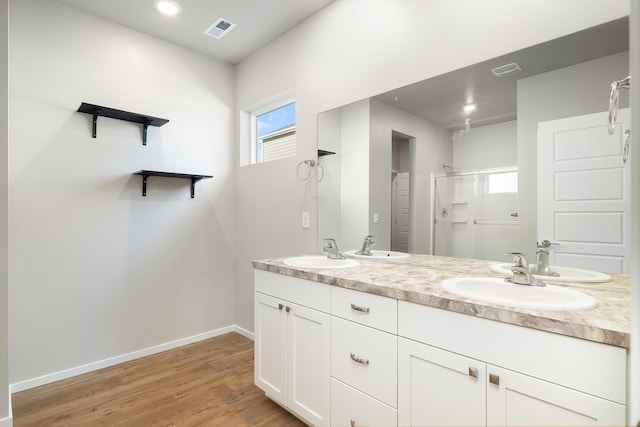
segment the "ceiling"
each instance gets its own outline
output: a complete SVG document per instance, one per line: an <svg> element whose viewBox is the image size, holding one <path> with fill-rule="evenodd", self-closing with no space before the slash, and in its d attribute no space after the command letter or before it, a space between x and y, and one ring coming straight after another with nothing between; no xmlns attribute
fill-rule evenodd
<svg viewBox="0 0 640 427"><path fill-rule="evenodd" d="M335 0L177 0L182 6L181 13L175 16L162 15L155 8L154 0L56 0L61 3L108 20L232 64L239 62L322 9ZM220 16L238 25L219 40L203 34Z"/></svg>
<svg viewBox="0 0 640 427"><path fill-rule="evenodd" d="M626 17L573 34L404 87L380 94L376 98L451 130L463 129L466 117L471 117L471 127L516 120L516 92L519 79L629 50L629 23ZM154 0L55 0L64 4L108 20L232 64L236 64L333 2L335 0L177 0L182 6L181 14L174 16L161 15L155 8ZM238 25L219 40L205 35L206 31L220 16ZM516 61L523 70L513 75L495 77L490 69ZM462 106L472 100L478 107L470 116L462 112Z"/></svg>
<svg viewBox="0 0 640 427"><path fill-rule="evenodd" d="M471 127L498 123L516 119L517 87L517 80L550 71L629 50L629 18L623 18L486 61L378 95L377 99L451 130L459 130L464 128L465 119L469 117ZM523 71L514 74L496 77L492 74L491 69L514 62L519 64ZM474 102L478 108L470 115L466 115L461 108L468 102Z"/></svg>

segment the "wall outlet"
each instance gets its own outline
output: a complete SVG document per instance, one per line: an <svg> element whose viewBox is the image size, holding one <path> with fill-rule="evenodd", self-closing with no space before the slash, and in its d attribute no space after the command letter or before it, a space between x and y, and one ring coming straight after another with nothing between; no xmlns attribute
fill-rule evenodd
<svg viewBox="0 0 640 427"><path fill-rule="evenodd" d="M376 213L374 213L373 216L373 222L374 224L378 224L379 222L379 215Z"/></svg>
<svg viewBox="0 0 640 427"><path fill-rule="evenodd" d="M307 229L311 228L310 227L310 219L309 212L305 211L303 211L302 214L302 228Z"/></svg>

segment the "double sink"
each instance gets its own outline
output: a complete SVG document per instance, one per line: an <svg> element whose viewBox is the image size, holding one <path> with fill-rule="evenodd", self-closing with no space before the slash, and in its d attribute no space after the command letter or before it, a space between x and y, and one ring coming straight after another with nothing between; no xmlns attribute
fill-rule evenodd
<svg viewBox="0 0 640 427"><path fill-rule="evenodd" d="M486 303L544 311L573 311L590 310L597 306L596 300L591 296L579 291L565 287L553 285L548 285L541 287L522 285L510 283L501 278L483 277L458 277L445 280L441 283L441 288L450 293L460 297ZM342 259L331 259L323 255L293 257L284 259L283 263L288 266L298 268L321 269L342 269L360 266L360 261L352 258ZM409 257L408 254L397 252L372 250L372 256L366 256L367 259L399 259ZM584 270L568 269L570 274L581 274L575 278L592 279L597 276L598 281L605 281L597 272L588 272ZM492 271L508 274L510 270L503 271L492 266ZM355 256L347 251L346 255ZM571 280L580 283L583 280ZM558 277L552 279L558 282ZM572 277L565 274L564 277Z"/></svg>

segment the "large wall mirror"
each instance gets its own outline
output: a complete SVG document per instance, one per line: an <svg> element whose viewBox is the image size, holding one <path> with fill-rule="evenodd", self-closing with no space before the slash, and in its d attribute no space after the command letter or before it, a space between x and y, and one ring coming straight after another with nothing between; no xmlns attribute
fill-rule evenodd
<svg viewBox="0 0 640 427"><path fill-rule="evenodd" d="M616 180L628 190L627 173L621 161L624 128L618 130L603 153L579 142L591 138L583 132L592 125L580 122L585 116L597 121L608 110L610 83L628 76L628 19L624 18L365 99L318 114L318 159L326 174L318 186L318 246L322 249L322 238L336 238L342 251L359 249L366 235L373 235L376 249L503 261L507 251L522 251L535 258L536 240L559 240L553 262L620 272L627 270L625 255L593 257L587 252L581 253L574 244L576 218L584 228L600 223L605 230L599 248L618 245L622 239L615 226L629 227L629 214L623 195L607 194L609 183ZM554 160L539 161L538 139L547 128ZM548 171L554 177L569 161L580 165L558 179L539 181ZM575 208L582 202L583 215L574 217L556 206L562 199ZM616 215L590 215L595 204ZM621 93L619 108L628 107L628 93ZM550 213L553 226L538 225ZM606 118L600 123L598 133L607 129ZM573 136L558 140L559 134ZM565 225L558 231L561 218ZM581 170L589 162L588 172Z"/></svg>

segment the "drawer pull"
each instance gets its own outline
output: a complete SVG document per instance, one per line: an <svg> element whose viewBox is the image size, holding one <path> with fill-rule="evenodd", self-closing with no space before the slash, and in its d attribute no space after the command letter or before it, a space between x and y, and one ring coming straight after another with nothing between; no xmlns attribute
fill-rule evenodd
<svg viewBox="0 0 640 427"><path fill-rule="evenodd" d="M288 305L287 307L286 305L285 310L288 314L289 313L291 309Z"/></svg>
<svg viewBox="0 0 640 427"><path fill-rule="evenodd" d="M489 382L494 385L499 386L499 376L494 374L490 374L489 377Z"/></svg>
<svg viewBox="0 0 640 427"><path fill-rule="evenodd" d="M468 370L468 374L469 376L477 379L478 377L478 370L477 368L469 367Z"/></svg>
<svg viewBox="0 0 640 427"><path fill-rule="evenodd" d="M370 311L371 310L367 307L361 307L351 303L351 308L352 310L364 313L369 313Z"/></svg>
<svg viewBox="0 0 640 427"><path fill-rule="evenodd" d="M281 304L278 304L279 310L282 310L284 308L283 304L279 303Z"/></svg>
<svg viewBox="0 0 640 427"><path fill-rule="evenodd" d="M350 418L350 423L351 427L357 427L357 424L355 420L351 419Z"/></svg>
<svg viewBox="0 0 640 427"><path fill-rule="evenodd" d="M351 359L357 363L367 366L369 365L369 360L360 358L355 355L354 353L350 353L350 355Z"/></svg>

